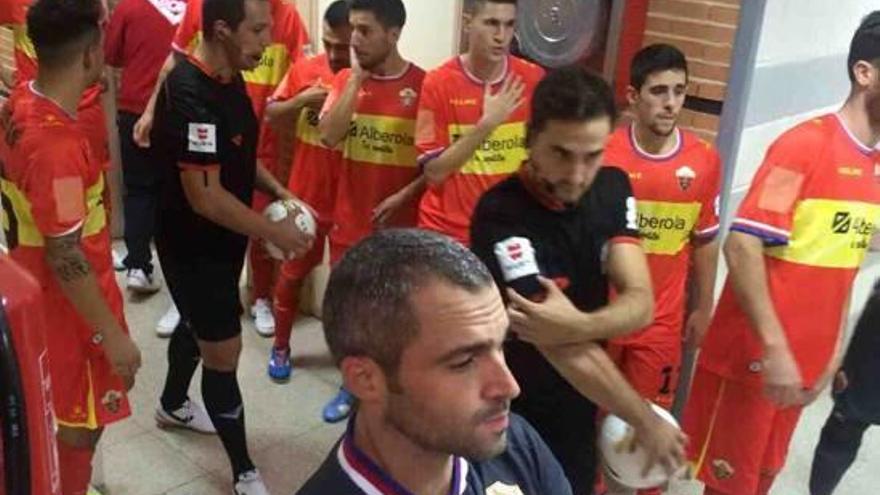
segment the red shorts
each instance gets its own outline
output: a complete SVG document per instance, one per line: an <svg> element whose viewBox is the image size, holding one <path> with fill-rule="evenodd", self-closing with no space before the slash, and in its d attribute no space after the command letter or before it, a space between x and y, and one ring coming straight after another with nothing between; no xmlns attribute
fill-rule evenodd
<svg viewBox="0 0 880 495"><path fill-rule="evenodd" d="M636 391L643 397L666 409L671 409L673 404L680 374L682 347L679 333L653 327L644 331L644 338L626 339L612 341L607 344L606 351Z"/></svg>
<svg viewBox="0 0 880 495"><path fill-rule="evenodd" d="M94 333L78 314L60 306L59 310L46 312L47 326L47 345L53 402L57 422L63 426L95 430L130 416L131 411L123 381L113 370L101 346L90 338ZM122 307L122 295L118 295L118 302L111 301L111 308ZM124 330L128 332L120 313Z"/></svg>
<svg viewBox="0 0 880 495"><path fill-rule="evenodd" d="M780 409L766 399L760 386L733 381L698 366L683 419L684 430L689 436L688 457L692 462L696 476L708 486L719 492L731 495L752 495L757 493L760 477L775 477L784 466L790 441L798 422L802 407Z"/></svg>

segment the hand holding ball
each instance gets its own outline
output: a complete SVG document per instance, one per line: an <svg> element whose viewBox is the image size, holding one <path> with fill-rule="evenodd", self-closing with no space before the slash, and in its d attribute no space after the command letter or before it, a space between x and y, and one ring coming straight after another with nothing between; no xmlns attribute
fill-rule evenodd
<svg viewBox="0 0 880 495"><path fill-rule="evenodd" d="M274 223L285 222L285 227L289 226L293 235L300 238L314 239L317 231L317 223L310 207L301 201L296 199L273 201L264 211L264 216ZM265 244L266 250L272 258L280 260L289 260L297 257L296 249L290 246L286 246L291 249L283 249L266 239Z"/></svg>

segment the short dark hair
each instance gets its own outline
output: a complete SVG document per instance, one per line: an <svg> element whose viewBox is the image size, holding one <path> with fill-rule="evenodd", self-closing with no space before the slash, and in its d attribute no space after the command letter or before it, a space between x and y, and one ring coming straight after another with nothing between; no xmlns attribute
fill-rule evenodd
<svg viewBox="0 0 880 495"><path fill-rule="evenodd" d="M479 11L489 3L500 4L508 4L512 5L516 7L518 2L515 0L464 0L463 11L467 13L471 14L475 13Z"/></svg>
<svg viewBox="0 0 880 495"><path fill-rule="evenodd" d="M232 31L236 30L246 17L245 4L246 0L204 0L202 7L202 29L205 40L211 40L215 37L214 28L215 21L224 21Z"/></svg>
<svg viewBox="0 0 880 495"><path fill-rule="evenodd" d="M105 13L100 0L37 0L28 10L26 22L28 34L34 45L40 66L50 67L68 62L77 50L80 50L93 43L100 43L100 22Z"/></svg>
<svg viewBox="0 0 880 495"><path fill-rule="evenodd" d="M637 52L631 61L630 70L630 83L636 90L640 90L651 74L668 70L679 70L684 72L686 77L688 73L688 67L686 58L683 52L673 45L667 44L659 43L646 46Z"/></svg>
<svg viewBox="0 0 880 495"><path fill-rule="evenodd" d="M331 29L336 29L350 25L349 23L350 0L336 0L326 8L324 15L324 20Z"/></svg>
<svg viewBox="0 0 880 495"><path fill-rule="evenodd" d="M855 82L855 76L853 72L853 66L860 61L866 61L877 67L880 67L880 10L872 12L863 18L852 39L847 60L847 71L851 82Z"/></svg>
<svg viewBox="0 0 880 495"><path fill-rule="evenodd" d="M401 0L353 0L350 7L350 11L365 11L370 12L375 16L377 20L386 30L392 28L403 28L406 21L406 10Z"/></svg>
<svg viewBox="0 0 880 495"><path fill-rule="evenodd" d="M616 121L617 112L611 88L605 80L580 65L573 65L554 70L546 74L536 87L532 99L531 115L527 127L527 142L531 143L535 136L542 131L550 120L575 121L584 121L602 117L608 117L612 124Z"/></svg>
<svg viewBox="0 0 880 495"><path fill-rule="evenodd" d="M474 292L491 285L493 280L486 266L467 248L443 235L418 229L390 229L375 233L352 248L332 271L324 299L323 320L327 345L338 364L345 357L356 356L369 357L379 364L388 375L396 376L402 354L406 347L418 334L419 326L411 300L412 295L427 284L437 280Z"/></svg>

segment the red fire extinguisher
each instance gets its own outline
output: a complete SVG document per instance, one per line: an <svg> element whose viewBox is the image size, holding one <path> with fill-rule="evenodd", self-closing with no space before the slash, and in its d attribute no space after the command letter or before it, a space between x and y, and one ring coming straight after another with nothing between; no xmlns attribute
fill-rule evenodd
<svg viewBox="0 0 880 495"><path fill-rule="evenodd" d="M55 424L52 408L48 361L43 313L47 309L41 304L41 288L35 279L0 250L0 434L0 495L60 495L61 487L55 436Z"/></svg>

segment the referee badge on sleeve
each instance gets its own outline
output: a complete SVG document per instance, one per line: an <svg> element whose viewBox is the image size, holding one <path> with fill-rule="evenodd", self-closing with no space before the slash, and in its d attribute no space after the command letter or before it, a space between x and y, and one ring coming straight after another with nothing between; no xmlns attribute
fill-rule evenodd
<svg viewBox="0 0 880 495"><path fill-rule="evenodd" d="M216 128L215 124L199 123L188 123L188 151L199 153L216 153L217 149Z"/></svg>

